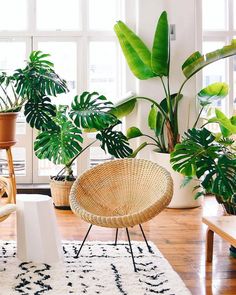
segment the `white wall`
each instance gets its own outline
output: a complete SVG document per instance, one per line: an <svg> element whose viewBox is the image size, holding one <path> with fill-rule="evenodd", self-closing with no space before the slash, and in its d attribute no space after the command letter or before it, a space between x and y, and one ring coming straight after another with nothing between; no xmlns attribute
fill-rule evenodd
<svg viewBox="0 0 236 295"><path fill-rule="evenodd" d="M157 21L162 11L166 10L168 13L169 24L176 24L176 40L171 42L171 92L173 93L177 91L184 79L182 72L181 67L186 58L196 50L195 4L195 0L138 0L137 28L137 32L151 49L152 43ZM189 119L189 101L195 110L196 79L192 78L185 87L183 93L185 96L181 104L180 115L181 120L180 125L180 130L186 130ZM137 94L154 98L160 101L164 96L161 84L158 78L154 78L146 81L137 81ZM136 124L145 132L149 132L146 119L149 110L150 104L141 101L137 109L137 120ZM196 113L191 111L192 122L195 114ZM148 157L148 152L142 154L142 157Z"/></svg>

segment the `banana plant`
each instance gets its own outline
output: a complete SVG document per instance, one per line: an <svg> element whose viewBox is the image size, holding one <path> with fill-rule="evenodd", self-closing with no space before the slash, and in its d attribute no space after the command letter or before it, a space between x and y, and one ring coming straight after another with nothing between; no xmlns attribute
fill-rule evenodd
<svg viewBox="0 0 236 295"><path fill-rule="evenodd" d="M232 40L231 44L207 54L203 55L198 51L192 54L182 65L182 71L184 75L184 79L177 93L172 94L170 84L170 63L170 33L167 13L165 10L158 20L154 37L152 49L149 49L139 36L134 33L126 24L119 20L113 28L118 38L121 47L129 67L137 79L144 80L156 78L160 79L163 86L164 98L161 100L158 94L158 99L138 96L116 105L116 112L121 115L123 111L125 115L129 114L133 109L138 100L147 100L151 105L150 112L148 120L149 126L154 132L155 141L158 141L158 149L162 152L170 152L174 150L174 146L180 142L179 127L179 121L178 110L180 101L184 98L182 93L185 85L191 77L208 65L221 59L229 57L236 54L236 40ZM222 85L215 83L199 92L199 97L204 97L206 103L216 99L223 98L226 92L226 85L219 95L217 94Z"/></svg>
<svg viewBox="0 0 236 295"><path fill-rule="evenodd" d="M53 128L48 128L45 130L41 130L36 138L34 145L34 149L36 156L40 159L47 159L55 164L60 164L65 165L55 178L59 179L64 173L66 178L71 179L72 175L72 171L71 167L73 163L81 154L98 140L101 144L101 148L106 152L117 158L122 158L129 157L133 152L129 145L126 137L122 132L115 129L117 125L121 123L115 116L109 112L113 109L112 103L106 99L106 97L95 92L91 93L87 92L83 92L80 96L75 96L70 108L67 106L60 106L57 108L56 115L51 118L54 123ZM90 144L84 147L83 146L83 135L87 132L96 132L96 139Z"/></svg>

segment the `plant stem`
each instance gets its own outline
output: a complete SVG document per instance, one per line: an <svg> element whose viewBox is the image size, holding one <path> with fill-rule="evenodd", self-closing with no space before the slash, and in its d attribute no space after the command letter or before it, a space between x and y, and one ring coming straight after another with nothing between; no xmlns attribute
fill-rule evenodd
<svg viewBox="0 0 236 295"><path fill-rule="evenodd" d="M204 108L205 107L202 107L195 122L193 126L193 128L195 128L198 122Z"/></svg>
<svg viewBox="0 0 236 295"><path fill-rule="evenodd" d="M155 101L152 99L145 97L135 97L135 99L141 99L146 100L150 102L155 105L156 105L156 106L160 111L165 118L168 119L168 117L166 113L160 105L160 104Z"/></svg>
<svg viewBox="0 0 236 295"><path fill-rule="evenodd" d="M163 87L166 97L168 96L168 93L164 82L163 77L160 77Z"/></svg>
<svg viewBox="0 0 236 295"><path fill-rule="evenodd" d="M78 157L91 146L97 141L97 139L95 140L91 143L88 145L83 149L68 162L70 163L68 163L57 173L56 178L61 175L64 170L66 170L66 168L71 166L76 159Z"/></svg>

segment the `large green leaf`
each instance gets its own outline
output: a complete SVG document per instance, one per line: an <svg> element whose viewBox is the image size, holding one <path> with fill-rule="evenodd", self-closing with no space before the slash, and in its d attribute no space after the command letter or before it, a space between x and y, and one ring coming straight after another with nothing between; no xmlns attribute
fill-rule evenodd
<svg viewBox="0 0 236 295"><path fill-rule="evenodd" d="M121 47L125 57L130 69L137 78L143 80L151 78L157 76L153 71L151 67L151 52L140 38L130 29L122 21L118 21L116 25L114 26L114 30L118 38Z"/></svg>
<svg viewBox="0 0 236 295"><path fill-rule="evenodd" d="M143 134L139 128L135 127L131 127L127 129L127 137L128 141L130 139L139 137L143 135Z"/></svg>
<svg viewBox="0 0 236 295"><path fill-rule="evenodd" d="M115 104L114 104L113 108L108 112L110 113L117 117L116 118L120 119L129 115L134 110L137 100L135 96L131 92L126 98L119 101Z"/></svg>
<svg viewBox="0 0 236 295"><path fill-rule="evenodd" d="M112 126L108 128L101 131L97 134L96 138L101 141L101 148L106 152L107 152L117 158L124 158L129 157L132 153L133 152L129 145L128 141L124 134L122 132L115 130L113 130L114 126Z"/></svg>
<svg viewBox="0 0 236 295"><path fill-rule="evenodd" d="M215 100L218 100L223 98L227 96L229 91L229 87L228 84L220 82L218 82L209 85L203 89L198 93L197 97L199 101L200 105L204 107L210 104Z"/></svg>
<svg viewBox="0 0 236 295"><path fill-rule="evenodd" d="M169 41L170 43L169 36L169 26L168 22L167 13L165 10L161 15L158 21L155 33L153 44L151 59L151 63L153 71L159 76L168 76L169 72L170 46Z"/></svg>
<svg viewBox="0 0 236 295"><path fill-rule="evenodd" d="M91 93L87 92L83 92L80 97L76 96L74 99L70 113L70 117L79 128L101 130L117 123L118 122L117 118L112 114L108 112L113 108L113 104L106 99L103 95L100 95L96 92Z"/></svg>
<svg viewBox="0 0 236 295"><path fill-rule="evenodd" d="M82 149L81 144L83 142L82 133L80 129L74 126L72 122L68 119L64 111L57 111L57 116L53 119L55 120L56 128L45 130L47 131L41 131L36 138L34 145L34 149L36 156L40 159L47 159L52 162L56 164L61 164L65 165L69 163L73 157L77 155Z"/></svg>
<svg viewBox="0 0 236 295"><path fill-rule="evenodd" d="M56 116L56 110L55 106L51 104L51 101L49 97L44 97L38 101L28 101L25 105L24 115L25 115L27 123L29 123L32 128L35 128L39 130L52 129L55 124L54 123L52 117Z"/></svg>
<svg viewBox="0 0 236 295"><path fill-rule="evenodd" d="M230 118L230 119L222 112L218 109L215 109L215 112L216 116L208 120L209 123L218 123L224 136L228 136L231 135L236 134L236 121L235 117Z"/></svg>
<svg viewBox="0 0 236 295"><path fill-rule="evenodd" d="M60 78L55 72L52 63L45 58L49 57L49 54L44 54L40 51L33 51L30 56L26 66L24 69L18 69L14 72L13 76L16 82L15 85L17 93L23 97L27 97L28 100L34 100L36 96L37 98L49 95L54 96L58 94L64 93L68 91L66 81Z"/></svg>
<svg viewBox="0 0 236 295"><path fill-rule="evenodd" d="M149 113L148 120L148 124L151 130L152 130L156 133L155 134L157 137L161 135L163 128L163 126L165 121L162 114L160 113L155 105L152 105Z"/></svg>
<svg viewBox="0 0 236 295"><path fill-rule="evenodd" d="M200 180L202 186L206 192L214 194L221 197L226 200L232 197L236 192L236 176L235 172L236 168L236 157L229 150L225 149L225 146L215 142L215 137L206 129L204 128L199 130L193 129L185 133L185 137L181 144L177 144L174 151L171 154L171 161L173 169L185 175L185 176L196 177Z"/></svg>
<svg viewBox="0 0 236 295"><path fill-rule="evenodd" d="M225 46L222 48L206 54L207 55L203 55L199 52L198 51L194 53L186 60L182 66L182 69L184 74L186 78L189 78L206 66L218 60L232 56L236 54L236 39L233 39L230 45Z"/></svg>
<svg viewBox="0 0 236 295"><path fill-rule="evenodd" d="M185 138L182 143L176 145L174 150L171 154L171 158L172 168L177 171L183 174L183 175L192 177L196 175L196 160L200 154L204 154L208 146L213 142L214 142L215 138L207 129L203 128L202 130L192 129L185 133Z"/></svg>

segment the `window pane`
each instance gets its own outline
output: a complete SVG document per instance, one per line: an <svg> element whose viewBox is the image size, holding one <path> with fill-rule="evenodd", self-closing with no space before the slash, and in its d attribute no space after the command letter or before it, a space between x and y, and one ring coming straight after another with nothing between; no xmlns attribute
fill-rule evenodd
<svg viewBox="0 0 236 295"><path fill-rule="evenodd" d="M16 175L25 176L26 174L26 152L25 148L17 147L13 147L12 150L14 167L15 173ZM0 150L0 175L8 175L8 166L6 158L6 154L5 150Z"/></svg>
<svg viewBox="0 0 236 295"><path fill-rule="evenodd" d="M0 13L0 30L8 30L6 31L15 30L26 30L27 28L27 0L0 0L0 8L1 6Z"/></svg>
<svg viewBox="0 0 236 295"><path fill-rule="evenodd" d="M222 30L226 29L226 0L203 0L202 3L202 8L203 26L203 30Z"/></svg>
<svg viewBox="0 0 236 295"><path fill-rule="evenodd" d="M210 84L217 82L227 82L226 79L226 60L220 60L208 66L203 69L203 87L205 87ZM225 112L226 108L226 99L222 99L222 100L215 101L209 108L205 110L202 117L206 118L207 117L211 117L215 115L215 110L213 109L218 108ZM203 52L206 53L213 51L224 46L224 42L203 42ZM206 127L209 129L213 132L219 132L219 128L218 124L211 124Z"/></svg>
<svg viewBox="0 0 236 295"><path fill-rule="evenodd" d="M64 168L64 165L56 165L51 162L48 160L38 160L38 176L56 176L59 171L63 168ZM77 165L76 161L75 161L72 166L73 174L75 177L77 173L76 174Z"/></svg>
<svg viewBox="0 0 236 295"><path fill-rule="evenodd" d="M89 0L89 29L94 30L113 30L113 27L116 21L119 20L118 13L118 7L119 1L117 0Z"/></svg>
<svg viewBox="0 0 236 295"><path fill-rule="evenodd" d="M53 102L58 105L59 104L70 104L73 98L76 94L77 65L77 46L75 42L50 42L52 41L46 42L39 42L38 45L39 49L46 53L48 53L52 56L50 58L55 66L55 70L61 77L67 81L68 87L70 91L69 93L58 95L58 98L53 98Z"/></svg>
<svg viewBox="0 0 236 295"><path fill-rule="evenodd" d="M115 42L109 42L90 42L89 69L89 87L90 91L96 91L101 94L105 95L108 99L114 102L117 98L117 55L116 46Z"/></svg>
<svg viewBox="0 0 236 295"><path fill-rule="evenodd" d="M107 154L99 147L91 147L90 150L90 167L96 166L98 164L102 163L106 161L112 160L114 157L109 154Z"/></svg>
<svg viewBox="0 0 236 295"><path fill-rule="evenodd" d="M36 7L37 29L40 30L77 30L80 28L79 9L79 5L80 1L78 0L36 0Z"/></svg>

